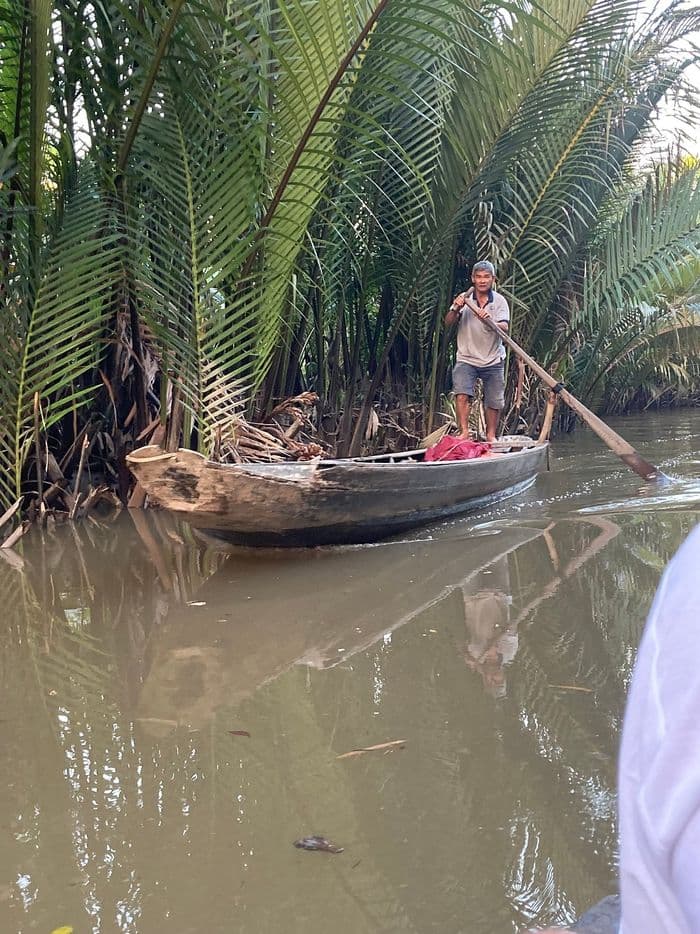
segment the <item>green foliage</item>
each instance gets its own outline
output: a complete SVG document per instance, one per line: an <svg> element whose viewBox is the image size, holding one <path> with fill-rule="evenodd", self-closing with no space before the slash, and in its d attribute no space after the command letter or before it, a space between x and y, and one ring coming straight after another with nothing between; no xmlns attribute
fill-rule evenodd
<svg viewBox="0 0 700 934"><path fill-rule="evenodd" d="M678 155L643 170L659 103L668 94L684 95L686 107L697 104L682 75L697 56L689 39L700 27L700 13L674 2L639 25L640 0L514 0L498 3L456 0L330 0L302 5L292 0L215 0L209 3L58 0L30 9L17 0L0 0L0 300L3 324L0 429L1 500L13 500L28 472L36 397L40 402L42 440L63 453L89 420L111 435L119 450L139 442L156 415L168 427L168 440L208 451L241 408L265 412L281 396L307 388L319 391L321 411L334 417L343 444L358 449L371 404L425 401L427 423L446 384L448 349L442 325L443 310L474 258L488 256L498 264L501 288L513 302L515 338L565 375L584 400L615 408L648 401L670 384L683 393L698 383L689 348L697 329L686 278L698 251L697 168ZM628 392L630 374L639 379L640 393Z"/></svg>
<svg viewBox="0 0 700 934"><path fill-rule="evenodd" d="M700 241L698 237L698 218L700 214L700 180L695 166L669 162L641 181L639 189L630 191L624 201L617 198L604 209L581 264L580 289L551 351L554 361L567 354L577 393L610 411L623 410L635 402L653 401L665 392L689 390L697 380L696 358L700 347L699 319L692 303L697 301L697 274L700 267Z"/></svg>

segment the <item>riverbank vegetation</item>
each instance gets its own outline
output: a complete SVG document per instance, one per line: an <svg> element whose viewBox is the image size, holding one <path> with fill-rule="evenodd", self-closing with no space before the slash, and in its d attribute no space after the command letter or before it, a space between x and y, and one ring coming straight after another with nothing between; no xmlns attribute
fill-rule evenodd
<svg viewBox="0 0 700 934"><path fill-rule="evenodd" d="M241 416L262 422L282 400L306 391L318 394L311 420L319 440L340 455L356 454L384 418L410 442L444 420L451 341L442 324L445 308L476 258L491 258L513 309L513 336L588 405L607 413L698 398L699 163L677 146L654 158L654 130L661 103L675 98L686 115L698 112L686 71L696 60L700 11L678 2L646 17L640 0L516 0L494 4L477 0L319 0L238 0L234 2L39 0L0 0L0 306L0 501L75 477L80 464L127 494L125 452L154 438L211 453L235 431ZM544 402L538 384L519 377L514 359L506 428L534 427Z"/></svg>

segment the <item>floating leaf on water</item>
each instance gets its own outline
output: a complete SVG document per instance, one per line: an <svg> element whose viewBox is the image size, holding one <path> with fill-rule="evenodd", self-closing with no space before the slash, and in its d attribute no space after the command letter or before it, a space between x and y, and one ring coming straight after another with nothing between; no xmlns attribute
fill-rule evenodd
<svg viewBox="0 0 700 934"><path fill-rule="evenodd" d="M397 748L404 748L406 741L407 740L399 739L365 747L357 748L345 753L336 756L337 759L341 759L361 755L370 752L385 750L388 751Z"/></svg>
<svg viewBox="0 0 700 934"><path fill-rule="evenodd" d="M71 926L62 926L53 930L50 934L74 934L74 928Z"/></svg>
<svg viewBox="0 0 700 934"><path fill-rule="evenodd" d="M228 730L229 735L236 736L242 736L249 737L252 735L246 730Z"/></svg>
<svg viewBox="0 0 700 934"><path fill-rule="evenodd" d="M576 685L564 684L549 684L549 688L550 687L554 689L574 691L578 692L587 693L594 693L593 689L581 686Z"/></svg>
<svg viewBox="0 0 700 934"><path fill-rule="evenodd" d="M344 848L336 845L322 836L312 835L296 840L293 845L297 848L313 851L317 851L328 852L334 854L338 854L343 852Z"/></svg>

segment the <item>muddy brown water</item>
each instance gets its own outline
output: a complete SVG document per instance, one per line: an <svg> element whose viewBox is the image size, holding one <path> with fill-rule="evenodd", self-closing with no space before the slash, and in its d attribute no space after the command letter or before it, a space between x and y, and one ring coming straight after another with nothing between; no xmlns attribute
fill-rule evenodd
<svg viewBox="0 0 700 934"><path fill-rule="evenodd" d="M0 707L0 932L50 932L64 925L76 932L334 934L394 931L487 934L567 921L616 887L615 769L622 713L640 631L664 565L700 516L700 410L615 421L614 426L672 478L664 487L645 487L585 430L554 444L551 471L519 499L376 546L285 552L210 549L161 513L30 533L19 560L0 561L2 700ZM307 851L292 844L309 835L323 836L343 853ZM339 759L345 752L398 740L404 743Z"/></svg>

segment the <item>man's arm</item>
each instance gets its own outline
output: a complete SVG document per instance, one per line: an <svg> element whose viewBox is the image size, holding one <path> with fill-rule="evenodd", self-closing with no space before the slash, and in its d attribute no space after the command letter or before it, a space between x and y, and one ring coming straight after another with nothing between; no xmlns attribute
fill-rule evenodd
<svg viewBox="0 0 700 934"><path fill-rule="evenodd" d="M499 296L500 302L500 307L497 316L497 326L507 333L509 329L510 312L510 308L507 301L501 296Z"/></svg>
<svg viewBox="0 0 700 934"><path fill-rule="evenodd" d="M445 323L447 327L449 327L456 323L461 317L463 308L467 300L468 294L466 291L456 296L447 312L445 316Z"/></svg>

